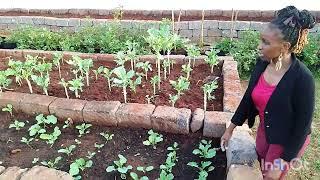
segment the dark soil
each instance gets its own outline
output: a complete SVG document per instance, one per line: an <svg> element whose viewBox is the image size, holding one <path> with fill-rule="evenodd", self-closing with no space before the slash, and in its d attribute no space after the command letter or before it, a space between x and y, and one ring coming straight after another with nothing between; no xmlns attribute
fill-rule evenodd
<svg viewBox="0 0 320 180"><path fill-rule="evenodd" d="M29 138L27 129L35 123L35 118L19 113L14 113L13 118L7 113L0 112L0 159L5 167L12 166L18 166L24 168L33 166L45 160L47 161L62 155L63 159L58 164L59 169L68 172L70 164L76 159L82 157L86 159L87 151L97 152L93 159L93 166L81 173L83 179L90 179L94 180L107 179L120 179L118 174L114 173L106 173L105 168L112 164L114 160L118 160L118 154L124 155L128 160L128 164L132 165L135 170L137 166L147 166L152 165L156 169L146 175L152 180L156 179L160 174L159 166L165 162L167 151L166 149L176 141L179 145L179 149L177 152L179 160L175 167L173 168L173 172L175 179L190 180L197 178L197 170L191 167L187 166L188 162L193 161L200 162L199 158L192 154L193 149L197 148L199 143L202 138L200 134L178 135L163 133L164 141L157 145L157 149L148 146L144 146L142 142L147 139L147 130L141 129L134 129L110 127L100 127L94 126L90 128L90 133L79 138L75 125L66 129L62 129L62 124L58 124L62 132L61 135L52 147L41 140L36 140L32 142L30 147L20 141L22 137ZM217 151L217 155L210 160L213 164L215 168L209 175L208 179L214 179L221 180L225 179L226 157L221 151ZM78 145L72 155L68 157L64 154L56 152L62 148L68 147L73 144L76 145L74 139L80 140L82 143ZM98 151L94 146L95 142L101 144L105 142L102 136L98 134L104 132L115 134L112 141L107 142L103 148ZM16 119L26 122L26 126L19 131L7 127ZM213 139L213 147L219 147L219 139ZM40 158L38 163L32 164L34 158ZM52 127L46 131L51 132ZM15 150L20 152L13 154Z"/></svg>
<svg viewBox="0 0 320 180"><path fill-rule="evenodd" d="M214 92L215 99L208 102L207 110L211 111L213 110L218 111L222 111L223 107L223 79L221 75L222 62L214 68L214 72L210 74L210 68L207 64L196 66L194 67L190 77L190 89L184 93L178 101L177 101L175 106L179 108L188 108L193 111L197 108L203 108L203 93L202 86L207 79L211 79L215 76L219 77L218 82L219 87ZM97 81L93 72L90 73L90 86L88 87L85 85L81 94L81 99L87 100L108 101L116 101L124 102L124 98L122 92L122 88L116 87L112 87L111 93L108 89L108 85L107 80L103 76L99 75ZM157 92L156 96L151 102L157 106L162 105L172 106L169 100L169 94L176 94L176 91L172 87L169 80L177 80L179 76L184 75L181 71L181 65L176 64L167 79L168 80L162 81L161 90ZM157 68L153 64L153 71L148 73L148 81L146 81L144 77L141 85L136 88L136 94L128 89L127 102L132 103L139 103L143 104L147 103L146 95L153 96L153 87L150 82L150 78L157 74ZM57 69L53 69L50 73L51 82L48 91L50 96L66 98L64 88L57 83L60 81L59 74ZM21 87L16 84L14 78L13 81L9 88L16 92L30 93L26 82L24 81ZM74 74L71 73L71 67L67 64L62 65L62 76L66 81L74 78ZM115 67L115 63L111 62L94 62L94 69L97 69L101 65L109 68L110 69ZM32 82L34 93L43 94L43 89ZM7 60L4 59L0 61L0 70L3 70L7 68ZM69 94L70 98L76 98L73 92L69 90ZM129 63L125 65L127 70L131 69ZM163 78L163 73L161 73L161 77Z"/></svg>

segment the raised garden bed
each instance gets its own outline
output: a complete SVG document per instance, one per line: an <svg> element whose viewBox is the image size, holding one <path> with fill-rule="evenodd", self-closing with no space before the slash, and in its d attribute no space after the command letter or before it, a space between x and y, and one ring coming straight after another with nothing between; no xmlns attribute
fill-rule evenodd
<svg viewBox="0 0 320 180"><path fill-rule="evenodd" d="M96 156L92 159L93 167L85 170L81 174L84 179L98 179L119 177L118 173L107 173L105 169L118 159L117 155L122 154L128 159L128 163L134 167L152 165L156 169L146 175L151 179L156 179L160 172L159 166L165 162L168 147L177 142L180 148L177 152L179 160L173 169L174 179L192 179L197 178L197 170L186 164L191 161L201 162L199 158L191 153L197 147L203 136L211 137L213 147L219 148L219 138L222 134L232 114L227 112L234 112L241 96L240 91L241 86L236 68L236 63L229 57L219 58L220 62L214 69L213 73L210 73L210 67L204 63L203 57L198 57L190 78L191 84L191 93L185 92L175 105L179 108L169 107L168 94L175 92L168 82L162 83L161 90L152 105L146 105L145 95L152 92L152 86L145 82L142 86L137 88L137 93L128 93L128 104L123 103L122 88L112 87L112 93L108 92L107 80L99 76L97 81L91 72L90 81L90 87L84 87L84 92L81 93L81 100L71 100L76 98L70 93L72 99L66 100L63 87L56 85L59 79L58 70L51 71L51 85L49 89L49 96L29 94L27 85L15 85L7 88L13 88L16 93L5 92L0 95L1 102L0 107L4 107L7 104L12 104L17 112L11 118L8 114L0 113L1 126L0 133L4 135L0 145L1 152L5 152L0 158L6 167L16 165L23 167L31 167L33 158L40 157L40 161L53 159L59 155L57 150L75 143L74 139L78 138L82 143L70 157L62 158L60 166L61 170L68 171L70 165L75 159L86 156L88 151L96 151ZM57 125L63 132L51 149L42 139L31 143L33 149L19 142L22 137L27 137L28 128L35 123L35 116L40 113L47 114L55 114L61 122ZM0 50L0 55L3 59L0 64L1 71L6 68L7 57L23 60L27 54L50 58L53 52L28 50ZM208 111L205 118L202 109L196 109L203 107L203 94L201 86L204 82L213 78L213 76L219 77L218 83L219 87L215 92L216 99L208 103ZM100 54L88 54L64 52L64 59L69 59L73 55L94 60L94 70L101 65L113 67L114 55ZM215 169L209 173L208 178L224 179L226 174L226 155L217 149L216 157L210 159ZM163 135L163 142L159 143L156 150L148 146L144 146L142 142L148 138L147 130L140 128L153 129ZM176 79L180 73L181 64L187 63L189 58L181 55L171 57L175 62L175 68L171 73L168 79ZM81 138L77 137L78 131L74 127L84 122L101 125L91 127L90 133ZM103 137L98 133L105 132L114 134L114 138L105 144L103 148L98 150L93 144L103 144ZM18 131L12 129L8 130L9 125L16 119L27 122L25 127ZM72 76L69 69L70 65L64 64L62 68L62 75L67 81ZM72 118L73 128L62 129L63 123L68 117ZM140 60L155 63L155 56L140 56ZM42 88L33 87L34 93L43 94ZM166 132L180 133L189 135L170 134ZM147 77L152 77L153 73L149 73ZM47 132L53 132L52 126ZM130 69L130 65L126 65L126 69ZM38 154L35 157L29 154ZM13 151L18 149L18 154Z"/></svg>

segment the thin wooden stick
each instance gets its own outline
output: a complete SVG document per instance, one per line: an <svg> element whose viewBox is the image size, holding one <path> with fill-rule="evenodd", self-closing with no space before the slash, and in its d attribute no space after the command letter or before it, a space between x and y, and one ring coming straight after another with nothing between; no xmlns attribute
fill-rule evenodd
<svg viewBox="0 0 320 180"><path fill-rule="evenodd" d="M175 31L175 27L174 22L175 22L174 17L174 10L172 10L172 30L173 34Z"/></svg>
<svg viewBox="0 0 320 180"><path fill-rule="evenodd" d="M204 43L204 20L205 12L206 11L202 10L202 18L201 29L200 46L203 47Z"/></svg>
<svg viewBox="0 0 320 180"><path fill-rule="evenodd" d="M180 10L178 18L178 21L177 21L179 25L181 18L182 12L181 8ZM179 34L179 29L177 27L177 34Z"/></svg>
<svg viewBox="0 0 320 180"><path fill-rule="evenodd" d="M230 39L232 40L233 39L233 35L234 23L234 10L232 9L231 23L230 34Z"/></svg>

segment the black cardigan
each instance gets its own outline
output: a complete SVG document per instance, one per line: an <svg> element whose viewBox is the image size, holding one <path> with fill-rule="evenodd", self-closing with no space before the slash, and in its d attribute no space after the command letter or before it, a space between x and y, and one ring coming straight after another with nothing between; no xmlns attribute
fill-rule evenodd
<svg viewBox="0 0 320 180"><path fill-rule="evenodd" d="M267 142L270 144L280 144L284 147L284 151L281 157L284 160L288 162L297 157L297 155L304 143L306 138L311 132L311 126L315 103L315 85L313 76L309 69L292 54L292 63L288 70L284 75L276 87L267 104L265 110L265 127ZM269 63L258 58L250 79L248 87L231 121L231 122L240 127L248 118L248 124L250 128L254 125L256 115L258 115L258 111L255 106L252 99L251 94L258 81L259 77L264 71Z"/></svg>

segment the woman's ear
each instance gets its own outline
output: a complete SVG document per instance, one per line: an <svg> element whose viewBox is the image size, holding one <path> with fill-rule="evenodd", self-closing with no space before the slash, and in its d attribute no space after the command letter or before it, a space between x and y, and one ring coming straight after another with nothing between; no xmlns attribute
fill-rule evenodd
<svg viewBox="0 0 320 180"><path fill-rule="evenodd" d="M282 45L283 51L288 52L290 51L291 43L289 42L283 42Z"/></svg>

